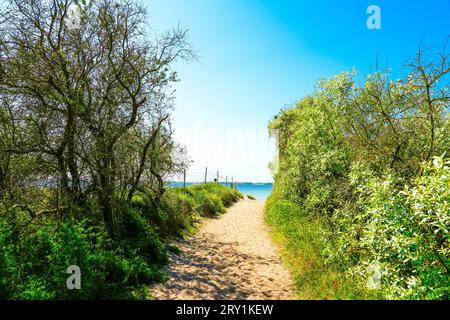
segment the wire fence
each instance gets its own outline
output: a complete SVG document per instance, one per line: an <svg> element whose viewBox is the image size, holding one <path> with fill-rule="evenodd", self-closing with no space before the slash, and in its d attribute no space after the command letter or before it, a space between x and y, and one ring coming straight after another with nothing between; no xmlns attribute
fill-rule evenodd
<svg viewBox="0 0 450 320"><path fill-rule="evenodd" d="M203 168L190 168L179 174L174 175L168 180L170 181L169 185L174 187L194 185L213 182L232 188L237 188L237 182L234 176L223 173L219 170L208 167Z"/></svg>

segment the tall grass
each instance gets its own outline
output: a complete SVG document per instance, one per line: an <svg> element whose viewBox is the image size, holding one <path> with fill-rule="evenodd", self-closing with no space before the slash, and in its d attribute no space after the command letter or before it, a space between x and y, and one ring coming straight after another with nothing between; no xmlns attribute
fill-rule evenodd
<svg viewBox="0 0 450 320"><path fill-rule="evenodd" d="M325 248L323 233L325 229L325 223L318 218L313 218L305 213L303 208L293 202L281 199L276 187L266 202L266 222L271 228L271 234L275 242L280 245L282 258L293 278L297 296L300 299L316 300L345 299L368 299L372 298L365 288L358 288L338 271L325 263L323 252Z"/></svg>
<svg viewBox="0 0 450 320"><path fill-rule="evenodd" d="M237 190L225 187L221 185L213 183L192 186L173 188L168 190L165 194L162 200L162 209L167 216L165 228L172 233L180 235L194 231L194 221L200 217L213 217L224 212L225 208L244 197Z"/></svg>

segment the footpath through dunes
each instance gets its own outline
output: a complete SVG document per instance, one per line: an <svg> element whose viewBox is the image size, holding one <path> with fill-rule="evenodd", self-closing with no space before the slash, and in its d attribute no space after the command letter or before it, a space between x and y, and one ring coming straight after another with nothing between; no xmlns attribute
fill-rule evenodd
<svg viewBox="0 0 450 320"><path fill-rule="evenodd" d="M166 269L169 275L168 281L154 286L151 290L154 299L187 300L200 300L221 299L225 300L244 299L266 300L289 299L294 299L293 286L289 273L283 266L277 253L277 249L270 239L267 227L264 222L264 201L257 201L245 199L238 202L228 209L226 213L216 218L206 220L198 233L194 236L176 243L183 252L177 255L172 254L170 262Z"/></svg>

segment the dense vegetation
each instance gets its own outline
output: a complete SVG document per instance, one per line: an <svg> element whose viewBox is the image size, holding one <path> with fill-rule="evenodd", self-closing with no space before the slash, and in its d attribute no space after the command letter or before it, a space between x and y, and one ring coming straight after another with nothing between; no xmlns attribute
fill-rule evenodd
<svg viewBox="0 0 450 320"><path fill-rule="evenodd" d="M275 178L274 191L266 204L267 220L273 227L274 236L283 246L284 257L294 276L300 298L318 299L380 298L389 299L448 299L450 291L450 157L450 100L448 76L450 72L449 56L442 52L436 60L429 61L421 49L416 58L407 64L408 72L404 79L391 80L388 72L379 71L367 77L359 84L356 72L340 74L328 80L320 81L314 93L302 99L292 108L283 110L270 123L271 134L277 138L279 153L277 159L271 164Z"/></svg>
<svg viewBox="0 0 450 320"><path fill-rule="evenodd" d="M173 98L171 84L178 79L171 67L174 61L196 58L186 39L186 31L176 29L156 36L148 29L145 9L132 1L122 0L81 1L74 7L76 1L64 0L10 0L0 11L0 298L81 298L85 299L100 298L142 297L147 295L149 282L165 279L160 267L167 261L167 239L190 230L196 217L217 214L239 197L237 191L216 185L209 185L167 190L166 180L172 175L181 172L188 164L184 150L173 140L170 118ZM67 267L77 265L81 271L81 290L70 290L66 287ZM74 20L74 11L79 19Z"/></svg>
<svg viewBox="0 0 450 320"><path fill-rule="evenodd" d="M96 214L94 208L84 212L82 219L71 216L60 218L45 215L39 218L32 219L21 210L15 210L0 216L0 294L0 299L97 299L120 298L147 298L149 293L148 283L165 280L165 275L161 270L161 266L166 263L168 251L177 249L166 243L168 239L188 233L195 227L194 222L200 217L210 217L223 212L225 208L242 197L236 190L215 184L202 185L169 189L165 192L156 210L153 206L151 193L137 192L130 201L122 201L117 212L117 226L120 230L113 239L108 233L103 222ZM82 272L81 290L68 290L66 286L67 268L70 264L79 266Z"/></svg>

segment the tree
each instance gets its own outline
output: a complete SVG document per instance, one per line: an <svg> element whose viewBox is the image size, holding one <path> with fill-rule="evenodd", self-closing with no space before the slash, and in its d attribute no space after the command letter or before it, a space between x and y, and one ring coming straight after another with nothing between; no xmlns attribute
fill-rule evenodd
<svg viewBox="0 0 450 320"><path fill-rule="evenodd" d="M27 130L35 135L33 144L28 148L21 148L17 153L44 160L55 174L43 171L36 178L41 181L56 178L58 193L57 205L67 207L69 211L78 206L83 207L87 198L92 194L96 195L102 210L102 216L109 230L113 231L113 217L116 210L115 199L121 194L120 189L129 189L126 197L131 198L140 182L147 169L158 182L165 172L177 169L177 164L163 159L171 158L174 145L168 129L170 125L170 109L168 89L177 78L169 66L178 59L196 58L186 39L186 31L179 28L151 38L146 29L146 9L132 1L101 0L92 2L87 6L80 6L79 25L74 27L71 14L75 1L65 0L40 1L36 0L9 0L7 7L2 10L0 25L0 93L7 99L13 100L15 109L26 118ZM135 167L131 176L121 182L119 178L124 175L119 170L127 166ZM123 147L127 141L144 139L147 143L135 144L135 150ZM127 155L120 153L129 152L136 154L132 158L140 160L122 164L117 161L128 161ZM158 161L169 163L170 167L162 166ZM167 143L159 144L162 138L167 139ZM20 123L16 129L25 130Z"/></svg>

